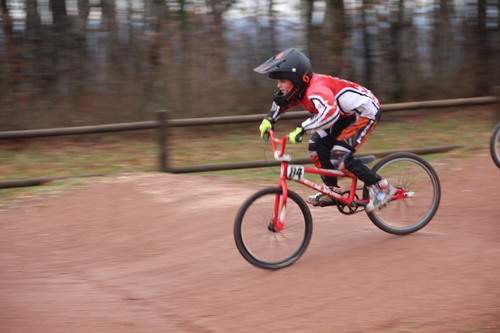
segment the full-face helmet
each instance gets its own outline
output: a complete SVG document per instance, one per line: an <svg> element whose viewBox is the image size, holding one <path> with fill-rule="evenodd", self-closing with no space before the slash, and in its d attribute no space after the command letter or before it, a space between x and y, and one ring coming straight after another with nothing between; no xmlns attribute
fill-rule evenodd
<svg viewBox="0 0 500 333"><path fill-rule="evenodd" d="M301 98L311 79L313 74L312 67L309 58L295 48L289 48L272 57L253 70L260 74L269 74L269 77L273 79L288 79L292 82L293 86L291 90L285 94L284 94L279 90L274 94L273 99L280 107L284 107Z"/></svg>

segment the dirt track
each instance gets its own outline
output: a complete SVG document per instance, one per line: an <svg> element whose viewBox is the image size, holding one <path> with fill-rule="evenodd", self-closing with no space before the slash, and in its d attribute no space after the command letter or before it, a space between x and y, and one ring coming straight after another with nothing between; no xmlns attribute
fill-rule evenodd
<svg viewBox="0 0 500 333"><path fill-rule="evenodd" d="M441 179L443 194L440 209L432 222L418 233L404 237L389 235L375 228L363 213L345 218L330 207L313 209L314 231L311 243L304 256L291 267L276 271L261 270L245 262L233 245L232 224L237 208L248 195L269 184L241 185L210 177L151 173L130 175L91 182L68 194L47 197L0 211L0 332L111 332L395 332L500 332L500 173L484 150L467 165L452 162L435 165Z"/></svg>

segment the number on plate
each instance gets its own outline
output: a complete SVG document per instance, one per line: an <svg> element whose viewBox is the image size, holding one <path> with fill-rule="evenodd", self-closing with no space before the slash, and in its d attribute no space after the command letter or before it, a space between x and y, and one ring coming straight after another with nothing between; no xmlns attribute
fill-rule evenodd
<svg viewBox="0 0 500 333"><path fill-rule="evenodd" d="M287 178L292 180L296 180L303 179L304 175L304 168L303 166L295 165L289 165L287 169Z"/></svg>

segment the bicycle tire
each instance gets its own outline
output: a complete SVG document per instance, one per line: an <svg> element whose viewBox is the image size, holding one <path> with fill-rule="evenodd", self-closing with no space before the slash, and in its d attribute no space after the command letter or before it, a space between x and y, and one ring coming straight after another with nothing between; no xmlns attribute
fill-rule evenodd
<svg viewBox="0 0 500 333"><path fill-rule="evenodd" d="M367 212L369 219L380 229L386 232L397 235L406 235L420 230L430 222L436 213L439 206L441 195L441 187L437 174L431 165L425 160L419 156L412 153L401 152L389 155L380 160L372 169L383 178L387 178L393 186L413 193L413 196L402 199L393 200L385 207L371 212ZM368 199L368 190L365 184L363 192L363 198Z"/></svg>
<svg viewBox="0 0 500 333"><path fill-rule="evenodd" d="M490 150L491 156L494 162L499 169L500 167L500 122L498 122L494 128L490 139Z"/></svg>
<svg viewBox="0 0 500 333"><path fill-rule="evenodd" d="M282 196L282 188L274 187L260 190L248 198L241 206L236 216L234 226L234 237L237 248L242 256L250 263L260 268L267 269L278 269L291 265L302 256L309 244L312 234L312 217L308 206L298 194L289 190L286 211L285 225L282 231L273 231L269 229L269 224L272 219L276 195Z"/></svg>

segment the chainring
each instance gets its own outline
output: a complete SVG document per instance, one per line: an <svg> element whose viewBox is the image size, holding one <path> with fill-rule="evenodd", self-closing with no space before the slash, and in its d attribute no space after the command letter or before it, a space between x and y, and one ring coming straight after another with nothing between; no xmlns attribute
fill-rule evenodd
<svg viewBox="0 0 500 333"><path fill-rule="evenodd" d="M344 214L345 215L351 215L357 212L358 208L359 207L353 203L353 206L337 203L337 207L340 213ZM341 193L342 196L347 198L350 194L350 191L345 191ZM357 194L355 194L355 200L356 202L359 198Z"/></svg>

